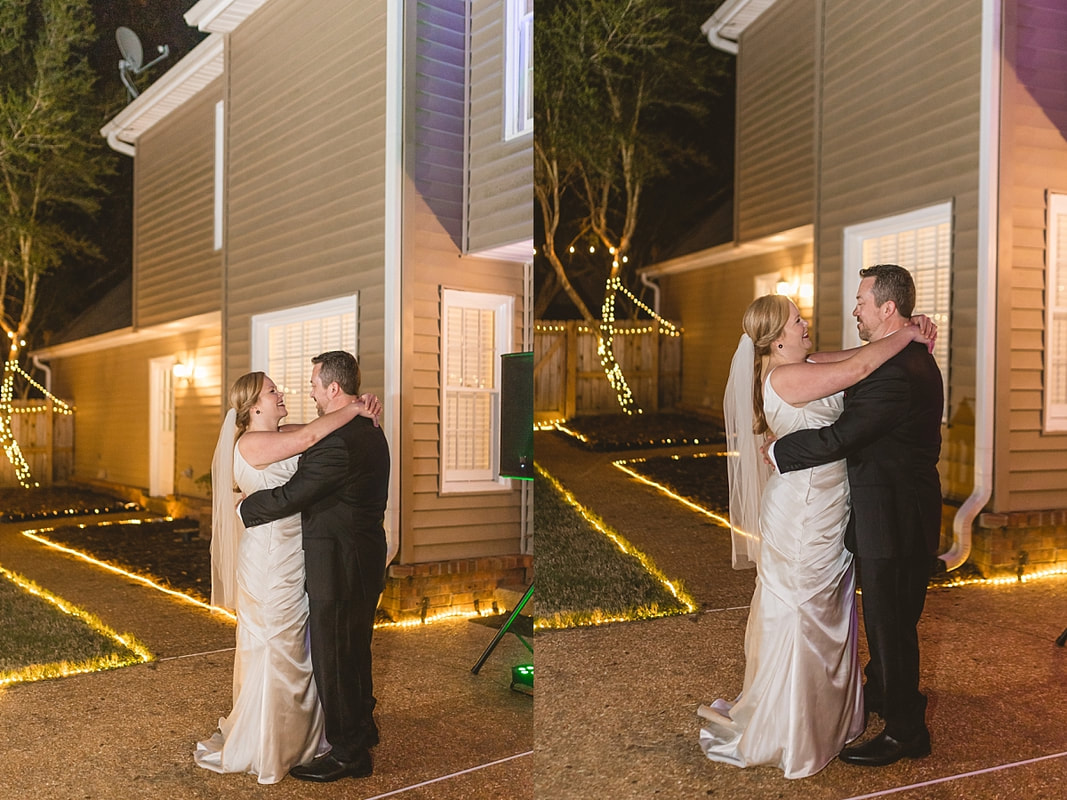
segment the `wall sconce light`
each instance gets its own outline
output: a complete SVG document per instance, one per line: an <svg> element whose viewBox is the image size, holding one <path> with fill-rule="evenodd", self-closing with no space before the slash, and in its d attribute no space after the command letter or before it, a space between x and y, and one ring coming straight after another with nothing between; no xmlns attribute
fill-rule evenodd
<svg viewBox="0 0 1067 800"><path fill-rule="evenodd" d="M196 373L195 363L191 361L187 363L183 362L178 362L173 365L172 372L175 378L186 381L188 383L193 383Z"/></svg>
<svg viewBox="0 0 1067 800"><path fill-rule="evenodd" d="M776 293L780 295L784 295L788 297L796 297L798 288L796 282L788 280L784 276L780 276L778 281L776 283Z"/></svg>

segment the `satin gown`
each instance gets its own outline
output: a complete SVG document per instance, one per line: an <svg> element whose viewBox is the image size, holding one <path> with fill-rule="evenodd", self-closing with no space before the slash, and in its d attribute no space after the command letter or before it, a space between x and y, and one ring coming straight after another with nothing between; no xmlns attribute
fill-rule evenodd
<svg viewBox="0 0 1067 800"><path fill-rule="evenodd" d="M757 575L745 637L746 666L742 691L733 703L721 699L697 711L705 722L700 734L700 745L709 759L741 766L770 765L781 769L787 778L803 778L819 771L865 729L857 645L858 626L853 558L842 542L851 504L844 460L769 478L762 497ZM763 402L769 426L777 437L804 428L824 427L837 419L844 405L841 393L795 408L778 396L767 378Z"/></svg>
<svg viewBox="0 0 1067 800"><path fill-rule="evenodd" d="M324 737L324 720L313 677L308 637L308 613L300 515L296 514L267 524L248 528L241 538L238 551L237 638L233 682L233 708L210 739L198 743L194 757L197 765L221 773L245 772L257 775L259 784L278 783L293 765L307 762L329 749ZM244 494L284 484L295 471L298 456L257 469L247 463L235 447L233 476Z"/></svg>

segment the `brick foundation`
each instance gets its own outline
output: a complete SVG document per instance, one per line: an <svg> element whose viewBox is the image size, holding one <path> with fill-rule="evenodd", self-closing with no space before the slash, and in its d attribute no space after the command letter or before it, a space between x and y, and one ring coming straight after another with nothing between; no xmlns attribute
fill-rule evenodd
<svg viewBox="0 0 1067 800"><path fill-rule="evenodd" d="M1005 513L981 513L973 525L972 548L969 561L986 577L1036 572L1045 569L1067 567L1067 509L1054 510Z"/></svg>
<svg viewBox="0 0 1067 800"><path fill-rule="evenodd" d="M527 585L532 577L533 556L509 555L413 564L394 564L389 567L381 607L396 621L434 615L449 611L474 612L476 600L479 608L483 612L492 609L497 587Z"/></svg>

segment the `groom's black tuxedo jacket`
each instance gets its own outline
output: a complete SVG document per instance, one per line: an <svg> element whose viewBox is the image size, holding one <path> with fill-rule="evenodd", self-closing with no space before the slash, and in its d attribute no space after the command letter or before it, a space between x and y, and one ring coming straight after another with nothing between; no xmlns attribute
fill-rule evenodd
<svg viewBox="0 0 1067 800"><path fill-rule="evenodd" d="M384 515L388 494L390 459L384 432L368 418L359 416L325 437L307 450L300 460L297 471L286 484L269 490L258 491L244 499L239 507L245 526L262 524L297 512L301 513L304 539L348 539L362 555L359 567L367 589L377 597L384 580L385 536Z"/></svg>
<svg viewBox="0 0 1067 800"><path fill-rule="evenodd" d="M941 372L925 346L914 342L872 374L846 391L843 412L835 423L825 428L796 431L776 441L773 454L780 472L788 472L846 458L851 495L852 510L845 537L846 547L861 557L883 559L936 554L939 545L942 497L937 466L940 450L944 392Z"/></svg>

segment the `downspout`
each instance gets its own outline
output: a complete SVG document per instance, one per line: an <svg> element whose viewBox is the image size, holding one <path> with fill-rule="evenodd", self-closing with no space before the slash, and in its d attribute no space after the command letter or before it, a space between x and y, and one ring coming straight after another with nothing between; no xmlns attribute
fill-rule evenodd
<svg viewBox="0 0 1067 800"><path fill-rule="evenodd" d="M652 307L654 312L658 316L660 312L660 296L661 290L657 283L652 281L645 272L641 272L640 275L641 283L652 290L653 294L653 300Z"/></svg>
<svg viewBox="0 0 1067 800"><path fill-rule="evenodd" d="M985 322L976 327L976 379L974 473L974 488L953 519L953 546L940 557L949 571L961 566L970 555L973 522L990 498L992 493L994 416L996 300L998 253L999 167L1001 72L1001 0L983 0L982 4L979 172L979 199L977 281L977 319Z"/></svg>
<svg viewBox="0 0 1067 800"><path fill-rule="evenodd" d="M385 101L384 318L383 322L384 400L385 416L382 425L391 450L393 465L402 463L404 442L400 422L403 407L401 400L401 377L407 365L402 346L403 235L404 111L406 100L404 81L405 16L403 0L386 0L386 76ZM400 468L390 469L389 486L389 501L386 514L387 551L386 564L390 563L399 551L401 532L401 491Z"/></svg>
<svg viewBox="0 0 1067 800"><path fill-rule="evenodd" d="M45 377L45 388L48 393L51 394L52 382L52 371L50 367L39 360L39 356L35 354L32 358L32 362L35 367L44 373Z"/></svg>

